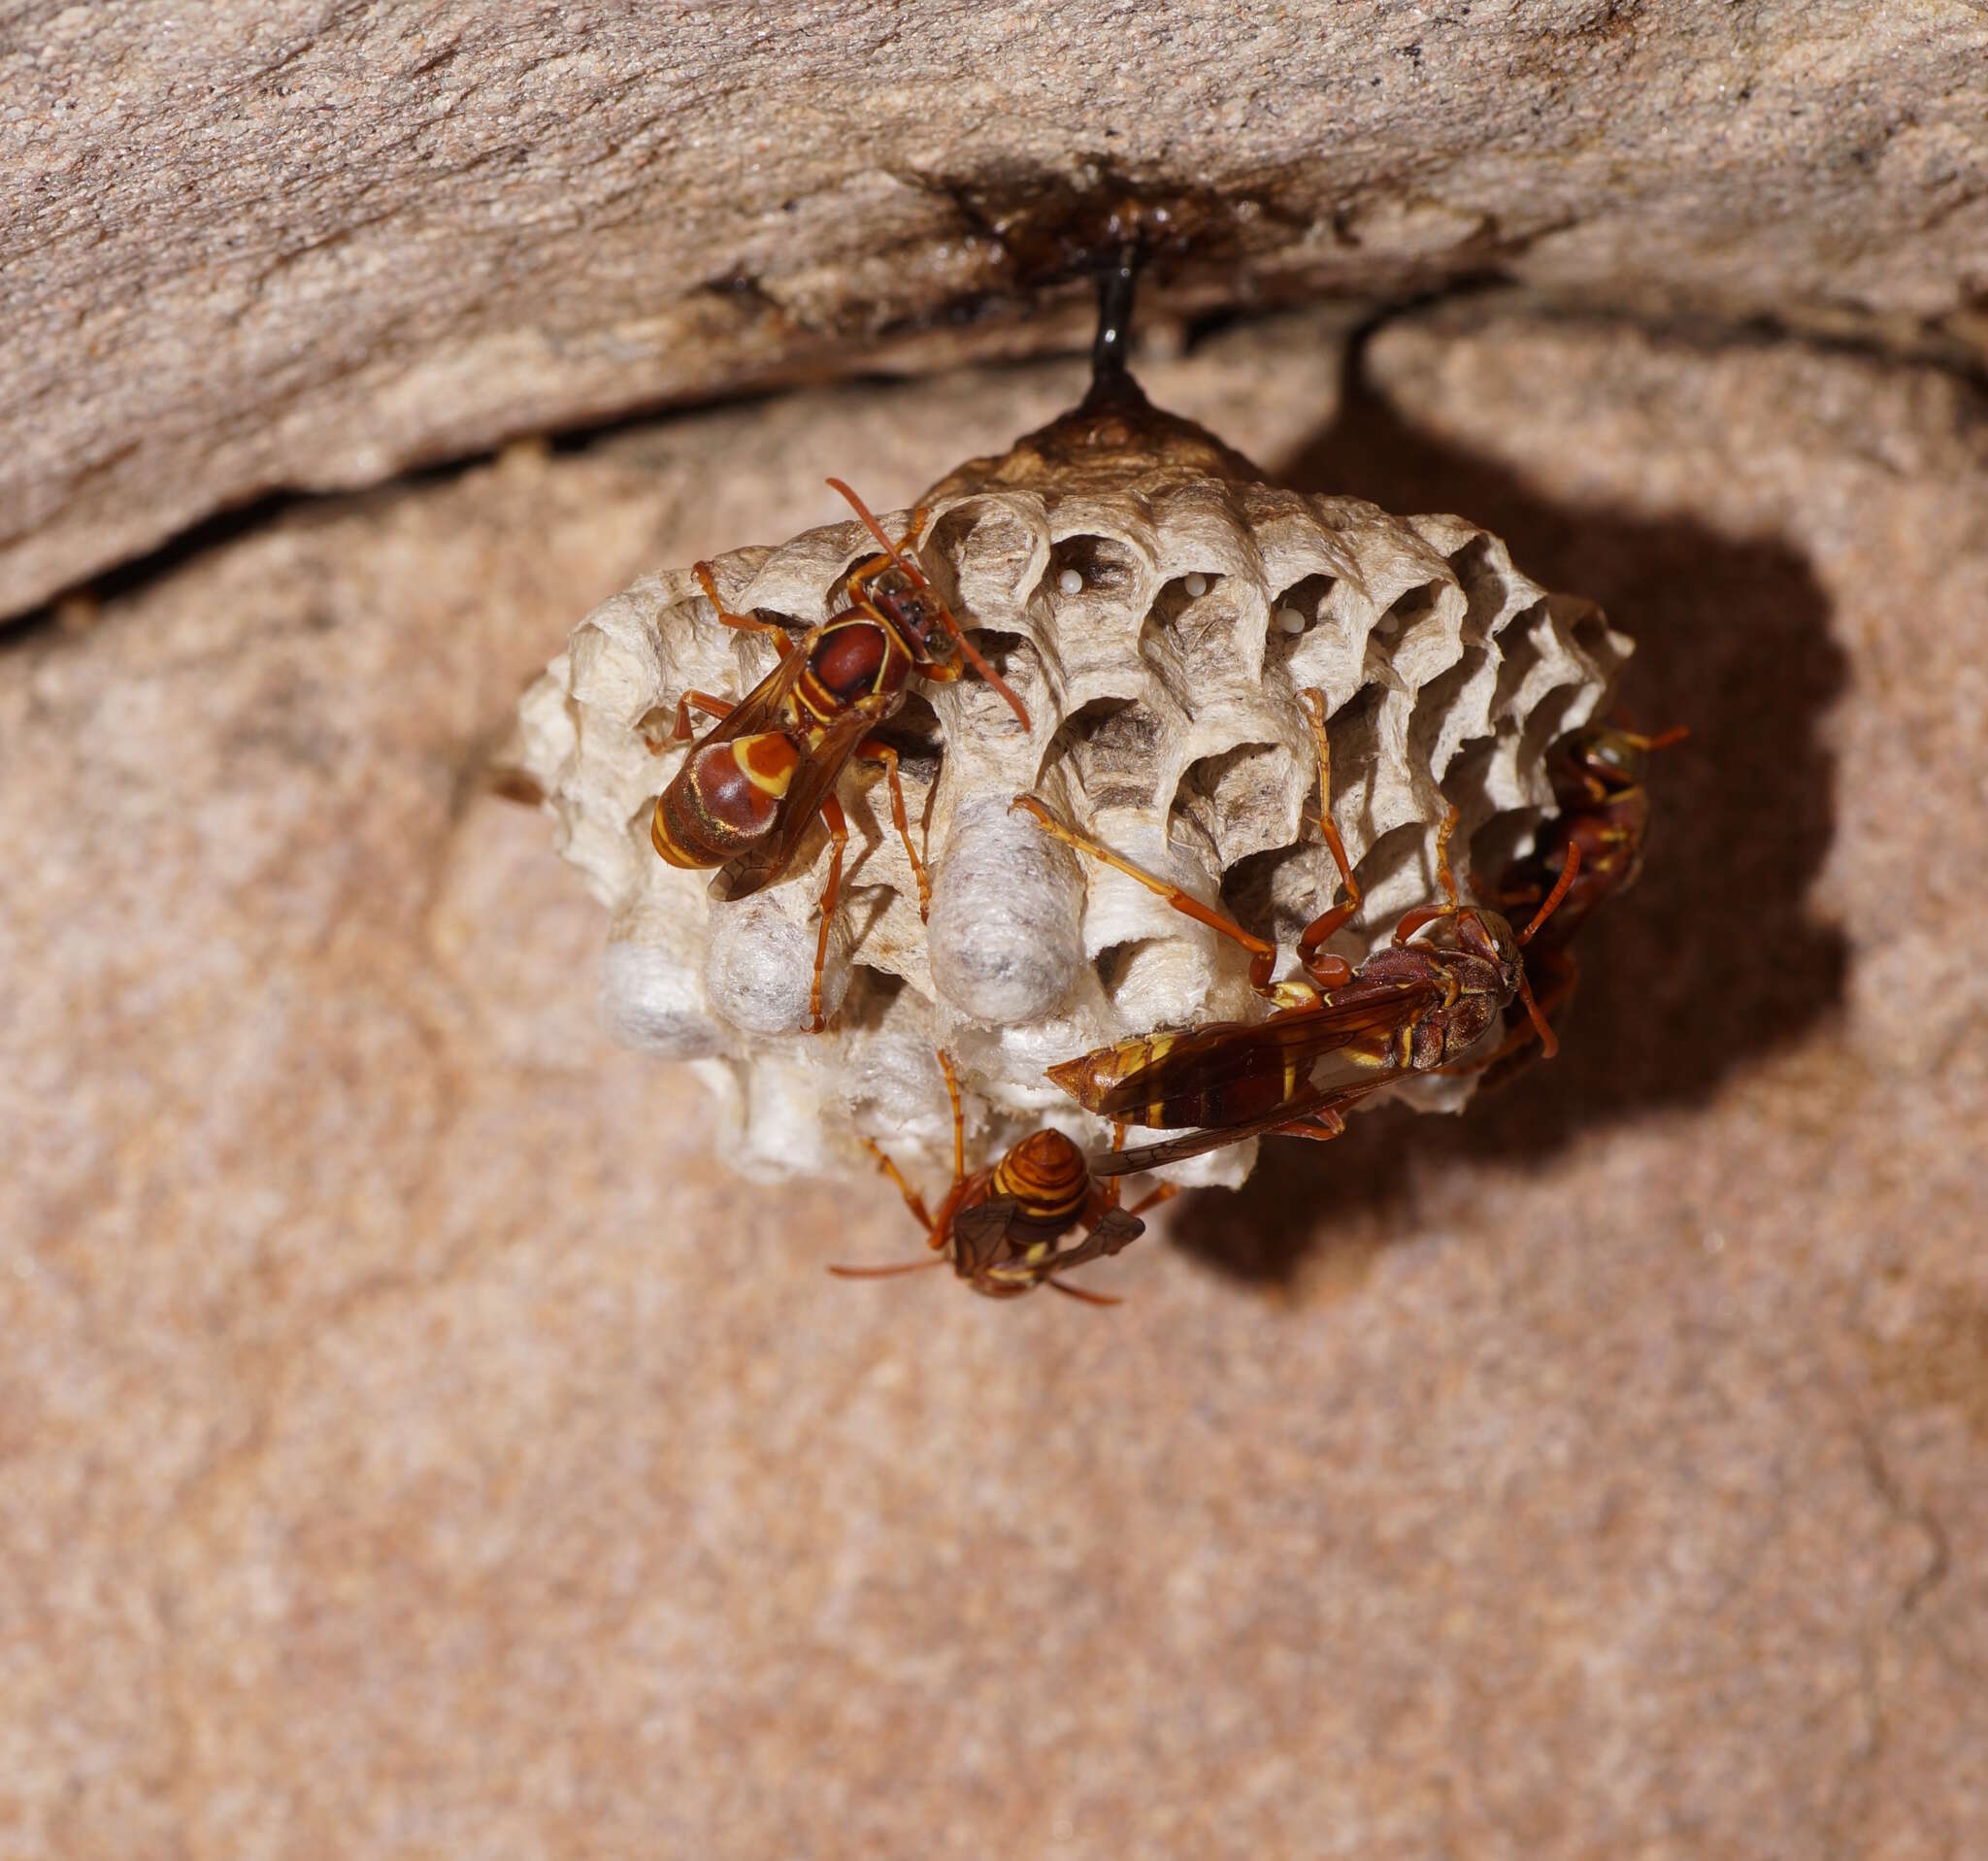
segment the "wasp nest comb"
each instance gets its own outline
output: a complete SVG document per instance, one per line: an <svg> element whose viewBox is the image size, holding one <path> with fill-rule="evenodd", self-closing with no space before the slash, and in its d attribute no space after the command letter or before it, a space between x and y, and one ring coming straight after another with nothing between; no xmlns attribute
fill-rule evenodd
<svg viewBox="0 0 1988 1861"><path fill-rule="evenodd" d="M930 489L910 553L1027 707L1028 727L982 677L911 681L903 707L876 733L897 749L911 836L931 872L929 919L877 765L853 759L838 784L850 831L821 984L825 1031L808 1032L821 897L833 850L818 822L778 879L746 898L712 899L708 874L669 866L650 846L651 808L685 757L670 727L687 691L737 700L779 663L772 637L725 624L692 570L650 576L592 613L521 704L525 760L557 821L558 845L612 913L601 997L613 1031L641 1049L700 1066L739 1123L728 1152L759 1175L871 1168L859 1135L949 1161L950 1119L934 1047L955 1057L975 1148L991 1153L1048 1121L1094 1145L1110 1136L1044 1077L1045 1067L1127 1035L1262 1014L1241 950L1117 872L1076 857L1010 804L1029 792L1110 847L1281 945L1333 901L1338 877L1318 829L1316 755L1299 692L1322 693L1331 748L1333 814L1365 892L1365 909L1329 946L1357 963L1435 890L1435 829L1453 806L1459 852L1479 835L1478 864L1510 850L1552 800L1543 751L1601 707L1630 648L1590 603L1549 594L1514 569L1501 541L1455 515L1394 516L1361 500L1286 491L1199 428L1151 409L1125 380L999 458L971 461ZM873 533L851 521L713 559L710 581L725 609L801 632L845 608L847 572L878 551ZM1183 1180L1240 1182L1255 1151L1242 1144L1183 1168ZM1426 1103L1456 1102L1467 1082L1424 1076L1400 1090Z"/></svg>

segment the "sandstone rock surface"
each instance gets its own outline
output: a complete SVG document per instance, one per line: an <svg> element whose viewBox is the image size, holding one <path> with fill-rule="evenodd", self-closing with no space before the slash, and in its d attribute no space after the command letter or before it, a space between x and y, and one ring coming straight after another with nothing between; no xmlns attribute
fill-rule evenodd
<svg viewBox="0 0 1988 1861"><path fill-rule="evenodd" d="M1171 206L1191 246L1168 288L1178 311L1337 292L1367 301L1464 278L1505 275L1546 301L1795 321L1973 358L1988 351L1988 18L1964 0L1708 7L1696 0L1480 0L1467 7L981 3L800 0L717 8L614 0L573 11L457 0L387 8L239 0L170 11L144 0L15 0L0 16L0 614L17 613L210 515L282 487L353 487L521 435L794 375L1066 343L1083 316L1070 298L1035 299L1073 210L1129 184Z"/></svg>
<svg viewBox="0 0 1988 1861"><path fill-rule="evenodd" d="M1629 702L1696 735L1660 768L1660 827L1641 887L1598 923L1565 1055L1455 1123L1389 1114L1267 1165L1243 1196L1192 1199L1106 1273L1126 1309L986 1305L944 1281L837 1285L821 1266L916 1246L891 1192L741 1186L712 1156L701 1088L590 1031L601 913L547 850L544 821L478 789L483 746L578 615L646 568L834 517L820 476L858 459L880 505L1063 405L1077 373L1046 367L783 398L292 512L0 649L0 1851L18 1856L730 1855L1971 1855L1988 1849L1988 1286L1984 957L1988 424L1979 396L1948 376L1789 349L1706 351L1611 328L1491 323L1392 328L1334 415L1334 356L1311 324L1243 331L1151 385L1298 482L1484 522L1542 580L1593 592L1640 642Z"/></svg>

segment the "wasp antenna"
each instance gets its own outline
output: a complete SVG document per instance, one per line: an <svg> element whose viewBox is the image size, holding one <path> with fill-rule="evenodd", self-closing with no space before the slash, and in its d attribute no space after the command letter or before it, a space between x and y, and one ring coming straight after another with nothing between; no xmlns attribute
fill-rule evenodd
<svg viewBox="0 0 1988 1861"><path fill-rule="evenodd" d="M861 520L893 562L922 585L930 585L927 579L916 565L906 558L888 537L878 520L851 486L839 479L832 477L826 480L827 484L839 492L852 507Z"/></svg>
<svg viewBox="0 0 1988 1861"><path fill-rule="evenodd" d="M848 1279L878 1279L898 1276L948 1263L944 1256L935 1256L907 1262L877 1266L829 1265L826 1270L833 1276Z"/></svg>
<svg viewBox="0 0 1988 1861"><path fill-rule="evenodd" d="M1559 1048L1558 1039L1539 1009L1522 967L1519 976L1519 992L1529 1016L1540 1037L1542 1057L1548 1059L1555 1056Z"/></svg>
<svg viewBox="0 0 1988 1861"><path fill-rule="evenodd" d="M940 617L964 655L979 674L984 681L1009 703L1025 732L1031 728L1031 719L1021 700L982 655L974 648L947 608L942 603L939 610Z"/></svg>
<svg viewBox="0 0 1988 1861"><path fill-rule="evenodd" d="M1020 699L971 643L944 601L939 602L939 618L966 658L984 680L1012 709L1025 731L1031 727L1029 715ZM933 585L920 569L903 555L851 486L833 476L825 482L845 497L892 561L922 586L931 590Z"/></svg>
<svg viewBox="0 0 1988 1861"><path fill-rule="evenodd" d="M1580 867L1580 848L1577 842L1570 840L1562 872L1555 884L1516 941L1522 947L1527 945L1564 900Z"/></svg>
<svg viewBox="0 0 1988 1861"><path fill-rule="evenodd" d="M1624 733L1635 747L1646 752L1665 748L1686 740L1690 735L1689 725L1678 724L1655 735L1646 735L1631 732Z"/></svg>

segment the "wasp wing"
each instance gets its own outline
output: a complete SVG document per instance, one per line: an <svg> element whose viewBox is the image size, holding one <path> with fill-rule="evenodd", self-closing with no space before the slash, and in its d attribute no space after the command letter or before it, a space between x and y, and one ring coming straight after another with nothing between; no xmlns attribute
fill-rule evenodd
<svg viewBox="0 0 1988 1861"><path fill-rule="evenodd" d="M1054 1262L1054 1271L1060 1273L1101 1257L1115 1255L1144 1233L1144 1223L1123 1208L1113 1206L1105 1213L1087 1236L1071 1247L1059 1253Z"/></svg>
<svg viewBox="0 0 1988 1861"><path fill-rule="evenodd" d="M996 1197L962 1210L954 1215L951 1224L956 1270L964 1277L971 1277L990 1267L1000 1258L1020 1205L1015 1197Z"/></svg>
<svg viewBox="0 0 1988 1861"><path fill-rule="evenodd" d="M1154 1169L1257 1136L1272 1134L1295 1123L1342 1109L1405 1077L1401 1071L1393 1068L1341 1089L1315 1089L1297 1096L1252 1118L1186 1133L1179 1137L1123 1150L1103 1152L1089 1159L1093 1173L1102 1177L1123 1176Z"/></svg>
<svg viewBox="0 0 1988 1861"><path fill-rule="evenodd" d="M803 753L773 828L764 838L717 871L709 887L712 897L723 901L745 898L782 876L858 744L881 718L877 707L858 704L837 715Z"/></svg>
<svg viewBox="0 0 1988 1861"><path fill-rule="evenodd" d="M807 653L797 648L786 651L773 669L740 700L730 713L692 745L691 755L706 748L760 732L779 720L784 700L807 666Z"/></svg>
<svg viewBox="0 0 1988 1861"><path fill-rule="evenodd" d="M1176 1037L1156 1058L1113 1082L1091 1108L1102 1114L1162 1127L1205 1121L1202 1109L1210 1099L1270 1080L1285 1080L1367 1036L1394 1033L1441 1004L1445 991L1435 980L1394 980L1362 985L1357 978L1327 1001L1284 1010L1260 1022L1212 1023ZM1304 1084L1327 1090L1351 1086L1375 1070L1373 1063L1348 1059L1343 1079L1334 1081L1308 1077Z"/></svg>

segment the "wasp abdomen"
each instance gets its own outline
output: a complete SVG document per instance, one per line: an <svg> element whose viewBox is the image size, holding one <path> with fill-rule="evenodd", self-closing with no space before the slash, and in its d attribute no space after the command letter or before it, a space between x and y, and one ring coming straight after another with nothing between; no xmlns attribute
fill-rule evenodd
<svg viewBox="0 0 1988 1861"><path fill-rule="evenodd" d="M1109 1103L1116 1107L1110 1094L1130 1076L1156 1064L1173 1046L1176 1037L1168 1032L1121 1041L1045 1069L1048 1078L1073 1095L1086 1110L1102 1113Z"/></svg>
<svg viewBox="0 0 1988 1861"><path fill-rule="evenodd" d="M707 745L694 751L656 803L651 828L651 844L668 864L700 870L721 864L773 829L800 757L795 746L783 732L768 732Z"/></svg>
<svg viewBox="0 0 1988 1861"><path fill-rule="evenodd" d="M1083 1208L1090 1186L1090 1171L1082 1153L1067 1136L1051 1128L1032 1134L1006 1153L993 1173L992 1187L994 1194L1014 1196L1027 1221L1054 1224L1060 1232Z"/></svg>

